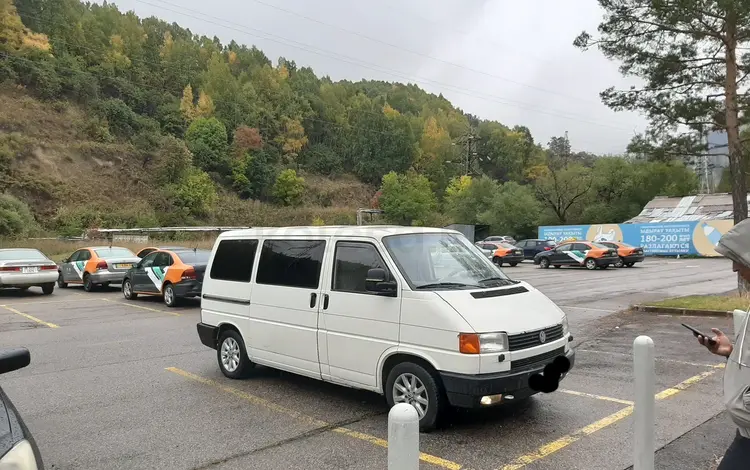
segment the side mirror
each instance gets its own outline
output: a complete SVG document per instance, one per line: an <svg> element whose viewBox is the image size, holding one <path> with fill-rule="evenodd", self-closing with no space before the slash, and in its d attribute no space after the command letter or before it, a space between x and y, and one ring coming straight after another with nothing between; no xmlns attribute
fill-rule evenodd
<svg viewBox="0 0 750 470"><path fill-rule="evenodd" d="M394 281L389 279L388 273L382 268L375 268L368 270L365 285L366 291L373 292L383 295L391 296L395 297L397 290L397 283Z"/></svg>
<svg viewBox="0 0 750 470"><path fill-rule="evenodd" d="M4 374L10 372L26 367L30 364L30 353L28 349L24 348L12 348L10 349L4 349L0 350L0 374Z"/></svg>

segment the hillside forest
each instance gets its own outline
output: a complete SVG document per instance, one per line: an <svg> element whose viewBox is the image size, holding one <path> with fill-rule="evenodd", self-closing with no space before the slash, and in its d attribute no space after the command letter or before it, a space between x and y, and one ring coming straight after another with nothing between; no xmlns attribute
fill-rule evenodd
<svg viewBox="0 0 750 470"><path fill-rule="evenodd" d="M120 11L115 4L82 3L76 0L0 0L0 236L27 236L35 232L78 236L86 228L201 224L262 225L354 224L356 207L382 208L389 223L442 226L452 223L489 223L493 233L522 237L535 236L537 225L621 222L637 214L656 195L683 196L697 192L697 177L681 161L638 155L603 156L573 151L565 135L541 143L520 123L507 124L481 119L453 106L445 97L428 93L416 85L378 81L334 81L283 57L271 61L259 48L198 35L173 23Z"/></svg>

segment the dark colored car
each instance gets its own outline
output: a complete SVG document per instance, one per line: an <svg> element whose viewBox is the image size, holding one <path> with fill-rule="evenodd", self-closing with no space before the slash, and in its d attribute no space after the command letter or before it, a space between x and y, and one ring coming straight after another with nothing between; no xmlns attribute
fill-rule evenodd
<svg viewBox="0 0 750 470"><path fill-rule="evenodd" d="M139 295L149 295L162 296L165 304L170 307L176 306L181 299L200 296L202 291L202 282L211 251L194 249L182 249L178 250L157 250L147 255L137 264L126 273L122 285L122 291L125 298L132 301Z"/></svg>
<svg viewBox="0 0 750 470"><path fill-rule="evenodd" d="M151 253L158 250L186 250L189 248L178 246L162 246L158 247L148 246L150 247L145 247L136 253L136 257L142 258Z"/></svg>
<svg viewBox="0 0 750 470"><path fill-rule="evenodd" d="M598 268L605 269L609 266L614 264L620 259L616 250L601 244L593 242L580 241L561 244L553 249L541 252L536 255L534 259L534 264L546 269L551 265L557 268L564 266L583 266L590 270Z"/></svg>
<svg viewBox="0 0 750 470"><path fill-rule="evenodd" d="M616 249L620 258L618 262L613 265L618 268L627 267L632 267L637 262L642 262L645 258L643 247L634 247L625 243L621 242L601 241L600 244Z"/></svg>
<svg viewBox="0 0 750 470"><path fill-rule="evenodd" d="M526 239L513 244L517 247L523 250L525 259L533 260L538 253L551 250L556 246L555 242L550 240L534 239Z"/></svg>
<svg viewBox="0 0 750 470"><path fill-rule="evenodd" d="M519 248L511 244L504 242L485 242L481 248L494 247L490 258L496 265L501 266L504 264L508 264L513 267L522 262L524 259L523 251Z"/></svg>
<svg viewBox="0 0 750 470"><path fill-rule="evenodd" d="M21 416L5 392L0 387L0 468L7 468L23 470L43 470L44 466L38 447L32 435L26 426ZM0 349L0 374L11 372L25 367L30 364L30 354L27 348Z"/></svg>

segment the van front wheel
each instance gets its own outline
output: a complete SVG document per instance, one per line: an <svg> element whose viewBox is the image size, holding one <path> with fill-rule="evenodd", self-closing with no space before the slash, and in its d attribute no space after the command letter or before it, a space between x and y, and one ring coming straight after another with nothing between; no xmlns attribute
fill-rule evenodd
<svg viewBox="0 0 750 470"><path fill-rule="evenodd" d="M437 378L423 367L417 364L409 362L405 362L397 365L391 370L387 378L385 391L387 404L392 407L400 403L406 403L412 405L416 410L419 417L419 427L422 432L433 430L436 426L441 413L445 405L445 400L442 388Z"/></svg>
<svg viewBox="0 0 750 470"><path fill-rule="evenodd" d="M253 365L248 358L244 343L240 334L233 330L226 330L220 337L217 350L217 357L221 371L227 378L238 379L245 378L248 374Z"/></svg>

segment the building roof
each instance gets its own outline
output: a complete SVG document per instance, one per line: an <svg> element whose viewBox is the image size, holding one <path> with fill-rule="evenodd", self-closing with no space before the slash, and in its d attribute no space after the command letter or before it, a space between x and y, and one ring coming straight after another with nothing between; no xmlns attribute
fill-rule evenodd
<svg viewBox="0 0 750 470"><path fill-rule="evenodd" d="M733 207L731 193L716 193L714 194L702 194L684 197L667 197L659 196L651 200L644 208L639 215L623 223L647 223L680 222L704 220L733 220ZM750 194L747 199L750 201Z"/></svg>

